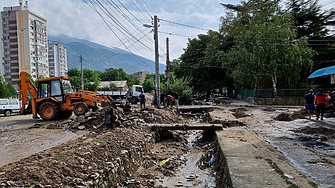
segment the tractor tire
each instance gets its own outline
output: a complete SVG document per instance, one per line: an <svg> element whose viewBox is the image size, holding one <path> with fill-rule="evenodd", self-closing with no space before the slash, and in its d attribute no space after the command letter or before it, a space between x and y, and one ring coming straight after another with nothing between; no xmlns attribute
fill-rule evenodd
<svg viewBox="0 0 335 188"><path fill-rule="evenodd" d="M11 116L11 111L10 110L6 110L4 114L6 116Z"/></svg>
<svg viewBox="0 0 335 188"><path fill-rule="evenodd" d="M130 99L131 104L137 104L138 103L138 99L134 97Z"/></svg>
<svg viewBox="0 0 335 188"><path fill-rule="evenodd" d="M67 119L71 117L72 115L72 111L62 111L61 113L60 111L59 119Z"/></svg>
<svg viewBox="0 0 335 188"><path fill-rule="evenodd" d="M39 108L39 114L43 120L52 120L56 119L59 114L59 107L56 103L48 101L43 103L42 103Z"/></svg>
<svg viewBox="0 0 335 188"><path fill-rule="evenodd" d="M74 105L74 109L73 110L76 116L84 115L87 111L88 112L89 109L87 104L83 102L78 102Z"/></svg>

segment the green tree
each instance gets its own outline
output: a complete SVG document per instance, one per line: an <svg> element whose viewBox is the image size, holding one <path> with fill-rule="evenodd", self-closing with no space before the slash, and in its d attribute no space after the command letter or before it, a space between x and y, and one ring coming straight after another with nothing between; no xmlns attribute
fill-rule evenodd
<svg viewBox="0 0 335 188"><path fill-rule="evenodd" d="M293 18L295 27L296 26L298 34L297 34L296 38L307 37L314 37L318 36L320 37L324 37L329 34L329 30L328 26L335 26L335 20L334 18L335 14L335 9L324 9L327 7L322 7L318 0L308 0L304 1L298 0L290 0L286 2L288 10L291 14Z"/></svg>
<svg viewBox="0 0 335 188"><path fill-rule="evenodd" d="M99 72L95 71L85 68L83 71L84 81L84 88L85 90L96 91L101 81L100 77ZM77 89L75 90L80 90L81 88L81 71L76 68L68 70L67 74L70 78L71 84Z"/></svg>
<svg viewBox="0 0 335 188"><path fill-rule="evenodd" d="M226 75L226 70L223 68L221 63L216 56L217 52L224 51L231 48L230 42L227 42L225 38L217 32L213 31L209 31L207 35L201 34L196 38L192 39L190 38L184 53L183 53L180 58L181 61L173 62L178 65L173 70L177 78L182 79L186 79L195 92L207 92L207 95L209 95L211 90L221 88L227 83L228 78Z"/></svg>
<svg viewBox="0 0 335 188"><path fill-rule="evenodd" d="M6 85L2 76L0 74L0 98L4 98L5 96Z"/></svg>
<svg viewBox="0 0 335 188"><path fill-rule="evenodd" d="M153 91L155 88L156 81L155 80L155 75L153 72L152 74L148 74L146 75L144 83L142 84L143 86L144 91L147 92L153 92Z"/></svg>
<svg viewBox="0 0 335 188"><path fill-rule="evenodd" d="M296 36L296 31L294 26L290 20L290 15L287 13L282 13L278 5L274 4L266 9L265 13L259 12L253 17L250 20L247 27L236 36L234 38L235 45L229 53L227 54L222 53L222 61L224 66L234 65L234 69L232 69L231 73L235 81L237 81L240 85L257 87L257 84L268 79L272 81L274 93L276 97L278 79L280 79L282 83L286 83L288 87L297 85L300 80L300 72L307 69L307 70L312 68L312 58L314 54L314 51L307 47L307 43L306 40L299 40L295 42L293 40Z"/></svg>

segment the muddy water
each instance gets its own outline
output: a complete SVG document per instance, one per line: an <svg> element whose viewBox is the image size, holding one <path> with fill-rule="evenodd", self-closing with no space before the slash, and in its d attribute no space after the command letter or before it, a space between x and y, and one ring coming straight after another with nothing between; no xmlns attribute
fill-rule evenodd
<svg viewBox="0 0 335 188"><path fill-rule="evenodd" d="M186 164L179 172L178 171L174 177L166 178L163 181L162 185L168 187L191 187L198 188L211 187L215 187L215 177L211 176L212 170L209 168L202 170L196 165L196 164L204 153L203 153L201 149L191 143L194 142L196 137L200 135L199 131L194 131L189 135L187 139L189 144L188 145L190 152L186 155L187 160Z"/></svg>

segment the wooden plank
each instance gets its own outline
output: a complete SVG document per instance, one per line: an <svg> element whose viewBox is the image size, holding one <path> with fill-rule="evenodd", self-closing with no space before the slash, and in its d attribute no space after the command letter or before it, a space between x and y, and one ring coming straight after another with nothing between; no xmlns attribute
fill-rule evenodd
<svg viewBox="0 0 335 188"><path fill-rule="evenodd" d="M200 124L194 125L181 125L177 124L173 125L159 124L153 124L152 126L151 124L151 129L154 130L158 129L165 130L223 130L223 128L221 124L217 124L199 125Z"/></svg>

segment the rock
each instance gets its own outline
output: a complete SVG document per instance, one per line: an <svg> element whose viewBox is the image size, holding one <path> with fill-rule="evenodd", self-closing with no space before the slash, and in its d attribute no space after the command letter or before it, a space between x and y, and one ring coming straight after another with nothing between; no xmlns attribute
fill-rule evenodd
<svg viewBox="0 0 335 188"><path fill-rule="evenodd" d="M85 129L85 125L82 125L76 128L79 130L84 130Z"/></svg>

